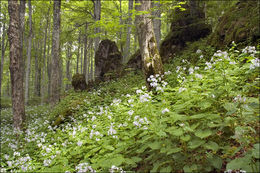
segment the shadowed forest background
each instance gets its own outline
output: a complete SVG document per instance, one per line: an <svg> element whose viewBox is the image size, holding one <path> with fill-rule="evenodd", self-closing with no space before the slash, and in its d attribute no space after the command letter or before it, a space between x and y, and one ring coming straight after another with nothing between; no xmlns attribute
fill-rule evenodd
<svg viewBox="0 0 260 173"><path fill-rule="evenodd" d="M260 68L259 51L260 30L259 25L259 1L236 0L232 1L210 1L190 0L186 1L164 0L59 0L50 1L22 0L13 1L2 0L0 4L0 48L1 56L0 79L1 141L1 172L97 172L105 171L114 172L213 172L259 172L259 131L259 72Z"/></svg>

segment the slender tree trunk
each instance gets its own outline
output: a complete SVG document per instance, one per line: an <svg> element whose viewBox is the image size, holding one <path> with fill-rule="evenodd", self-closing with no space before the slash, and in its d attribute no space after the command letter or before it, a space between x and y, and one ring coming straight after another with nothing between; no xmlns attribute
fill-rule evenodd
<svg viewBox="0 0 260 173"><path fill-rule="evenodd" d="M153 14L155 18L153 20L154 31L157 44L157 47L159 47L161 38L161 19L160 21L161 16L160 5L160 0L157 2L153 1L153 7L154 7L158 8L153 12Z"/></svg>
<svg viewBox="0 0 260 173"><path fill-rule="evenodd" d="M50 9L48 9L48 12L46 18L46 26L45 30L44 43L43 58L43 69L42 76L41 91L41 104L45 103L44 102L44 99L46 87L45 76L46 76L45 72L46 74L46 49L47 37L49 21L49 13Z"/></svg>
<svg viewBox="0 0 260 173"><path fill-rule="evenodd" d="M92 53L93 43L93 39L90 39L88 47L89 52L88 50L88 60L89 64L88 67L89 65L88 72L89 70L88 75L88 81L92 81L92 76L93 72L92 67L92 55L91 51Z"/></svg>
<svg viewBox="0 0 260 173"><path fill-rule="evenodd" d="M9 0L8 3L8 9L10 18L10 22L8 31L8 35L10 48L10 71L12 90L12 100L13 114L14 128L18 130L22 130L23 129L23 125L25 121L25 112L24 101L23 80L23 71L21 67L21 64L23 60L22 58L21 51L21 28L19 14L19 6L18 1Z"/></svg>
<svg viewBox="0 0 260 173"><path fill-rule="evenodd" d="M120 50L123 54L123 44L122 37L123 33L122 35L122 30L123 30L125 29L121 29L119 33L119 37L120 41L119 40L120 44ZM123 25L122 14L122 0L119 0L120 5L119 9L120 15L120 25Z"/></svg>
<svg viewBox="0 0 260 173"><path fill-rule="evenodd" d="M26 56L24 54L24 49L23 51L25 39L24 40L25 31L24 33L25 27L25 12L26 4L26 0L20 0L20 6L19 10L20 14L20 27L21 27L20 31L21 45L21 50L20 48L21 53L20 53L22 57L23 60L21 64L21 68L23 72L23 80L24 82L25 66Z"/></svg>
<svg viewBox="0 0 260 173"><path fill-rule="evenodd" d="M130 55L130 51L131 31L132 18L132 14L131 12L133 8L133 0L129 0L128 14L128 18L127 25L128 23L127 29L127 33L126 46L124 51L123 62L123 63L127 63L129 55Z"/></svg>
<svg viewBox="0 0 260 173"><path fill-rule="evenodd" d="M88 26L88 25L87 22L85 28L84 43L84 62L83 69L83 73L85 77L86 83L88 79L87 74L87 65L88 67L87 60L87 32L86 34Z"/></svg>
<svg viewBox="0 0 260 173"><path fill-rule="evenodd" d="M136 25L138 38L143 64L143 71L145 75L148 90L152 90L150 84L147 79L152 75L159 74L163 74L163 66L159 52L157 48L156 40L154 34L152 21L150 13L146 14L138 15L136 17ZM137 0L137 2L141 3L140 5L136 5L136 10L139 11L150 11L151 5L151 0Z"/></svg>
<svg viewBox="0 0 260 173"><path fill-rule="evenodd" d="M71 50L72 42L69 42L68 46L67 47L67 54L66 69L66 78L69 80L67 81L71 81L70 71L70 67L71 55ZM66 88L64 89L69 90L70 89L70 85L68 82L66 85Z"/></svg>
<svg viewBox="0 0 260 173"><path fill-rule="evenodd" d="M93 1L94 5L94 19L96 22L100 20L101 18L101 0L97 0ZM100 39L97 35L95 38L94 45L94 52L96 53ZM97 27L95 29L95 34L96 34L100 33L100 29L101 28ZM94 75L96 75L95 74L94 70L97 68L93 67L92 66L93 70ZM95 62L93 62L93 65L95 65ZM93 79L93 81L95 81L95 77ZM95 61L95 59L92 60Z"/></svg>
<svg viewBox="0 0 260 173"><path fill-rule="evenodd" d="M51 38L50 40L51 36L51 19L50 17L50 22L48 32L48 42L47 57L47 67L48 83L48 99L50 102L51 90L51 54L50 54L52 50L50 50L50 47L51 43L50 45Z"/></svg>
<svg viewBox="0 0 260 173"><path fill-rule="evenodd" d="M80 70L81 74L83 74L83 47L81 45L80 55L80 59L81 63Z"/></svg>
<svg viewBox="0 0 260 173"><path fill-rule="evenodd" d="M89 55L90 59L90 78L89 76L90 81L94 81L94 64L93 51L90 51L90 57ZM93 50L93 39L91 39L90 48L89 50Z"/></svg>
<svg viewBox="0 0 260 173"><path fill-rule="evenodd" d="M59 101L60 95L60 88L61 90L60 81L60 76L61 78L60 69L60 51L59 53L60 45L60 14L61 0L55 0L53 3L53 26L52 45L52 56L51 75L51 104L53 105L57 102Z"/></svg>
<svg viewBox="0 0 260 173"><path fill-rule="evenodd" d="M31 53L32 37L32 13L31 0L28 0L29 14L29 36L28 40L27 55L27 63L26 68L25 85L25 104L28 104L29 94L29 78L30 74L31 60Z"/></svg>
<svg viewBox="0 0 260 173"><path fill-rule="evenodd" d="M81 32L79 32L78 41L78 51L77 56L76 69L76 73L80 73L78 72L79 66L79 61L80 53L80 49L81 45L80 47L81 43L80 44L81 40Z"/></svg>
<svg viewBox="0 0 260 173"><path fill-rule="evenodd" d="M0 74L0 111L2 107L1 108L1 103L2 91L1 93L2 89L1 91L2 87L2 81L3 71L4 63L5 49L6 51L5 41L6 31L5 26L5 22L3 22L2 31L2 39L0 44L2 45L0 45L1 49L1 59ZM7 20L6 19L6 17L4 14L4 18L3 21Z"/></svg>

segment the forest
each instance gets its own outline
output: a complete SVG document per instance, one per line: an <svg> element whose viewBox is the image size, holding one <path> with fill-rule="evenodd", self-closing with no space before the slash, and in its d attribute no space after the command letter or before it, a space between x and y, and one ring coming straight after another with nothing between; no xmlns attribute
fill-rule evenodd
<svg viewBox="0 0 260 173"><path fill-rule="evenodd" d="M156 172L187 173L195 172L224 173L260 173L260 121L259 117L260 75L260 45L259 0L206 1L202 0L0 0L0 7L0 131L0 172L61 172L65 173L102 172Z"/></svg>

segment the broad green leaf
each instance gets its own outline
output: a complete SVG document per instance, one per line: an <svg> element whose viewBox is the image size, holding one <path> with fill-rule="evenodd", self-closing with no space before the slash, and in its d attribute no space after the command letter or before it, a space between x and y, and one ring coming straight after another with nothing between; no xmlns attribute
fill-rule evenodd
<svg viewBox="0 0 260 173"><path fill-rule="evenodd" d="M194 164L190 166L186 165L183 167L183 169L185 173L196 172L197 170L197 166L198 165Z"/></svg>
<svg viewBox="0 0 260 173"><path fill-rule="evenodd" d="M214 151L218 151L219 148L218 144L212 141L211 141L207 142L207 143L203 145L206 149L209 149Z"/></svg>
<svg viewBox="0 0 260 173"><path fill-rule="evenodd" d="M228 115L230 115L236 112L237 110L236 106L237 108L237 104L235 103L226 103L224 106L224 108L228 111L227 114Z"/></svg>
<svg viewBox="0 0 260 173"><path fill-rule="evenodd" d="M173 148L168 151L167 154L168 155L182 151L182 149L177 147L175 148Z"/></svg>
<svg viewBox="0 0 260 173"><path fill-rule="evenodd" d="M154 150L162 148L161 147L161 143L156 141L157 142L154 142L150 144L148 144L149 147Z"/></svg>
<svg viewBox="0 0 260 173"><path fill-rule="evenodd" d="M164 173L165 172L171 172L172 171L172 167L171 166L167 166L167 167L162 168L161 167L160 172Z"/></svg>
<svg viewBox="0 0 260 173"><path fill-rule="evenodd" d="M199 129L199 130L195 132L195 134L196 136L201 138L202 139L207 137L211 135L212 133L213 132L209 129L203 130Z"/></svg>
<svg viewBox="0 0 260 173"><path fill-rule="evenodd" d="M186 142L190 140L191 136L190 138L190 135L187 135L179 137L182 138L180 139Z"/></svg>
<svg viewBox="0 0 260 173"><path fill-rule="evenodd" d="M252 156L257 159L259 159L260 157L260 144L259 143L254 145L254 149L252 151Z"/></svg>
<svg viewBox="0 0 260 173"><path fill-rule="evenodd" d="M134 157L131 158L131 160L132 160L136 163L140 162L142 159L142 158L134 156Z"/></svg>
<svg viewBox="0 0 260 173"><path fill-rule="evenodd" d="M248 172L253 172L252 167L250 164L251 160L245 157L243 158L238 158L233 160L227 164L226 169L227 171L228 169L235 170L240 170L240 169L244 170Z"/></svg>
<svg viewBox="0 0 260 173"><path fill-rule="evenodd" d="M189 144L189 148L194 149L200 146L205 143L205 141L198 138L192 140L187 144Z"/></svg>
<svg viewBox="0 0 260 173"><path fill-rule="evenodd" d="M105 145L104 148L112 151L115 149L113 146L109 145Z"/></svg>
<svg viewBox="0 0 260 173"><path fill-rule="evenodd" d="M153 164L153 170L152 168L151 172L157 172L158 169L160 165L160 162L158 161Z"/></svg>
<svg viewBox="0 0 260 173"><path fill-rule="evenodd" d="M176 129L174 128L170 130L169 133L174 136L182 136L184 132L183 131L181 128Z"/></svg>
<svg viewBox="0 0 260 173"><path fill-rule="evenodd" d="M167 135L164 131L160 130L159 132L156 132L157 135L161 137L166 137Z"/></svg>
<svg viewBox="0 0 260 173"><path fill-rule="evenodd" d="M212 158L208 158L208 160L213 167L217 169L221 169L222 165L222 161L223 162L221 158L218 156L214 155Z"/></svg>

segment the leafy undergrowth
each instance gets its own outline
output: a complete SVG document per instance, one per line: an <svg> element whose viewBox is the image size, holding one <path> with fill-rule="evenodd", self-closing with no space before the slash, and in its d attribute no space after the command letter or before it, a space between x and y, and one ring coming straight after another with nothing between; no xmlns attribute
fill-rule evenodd
<svg viewBox="0 0 260 173"><path fill-rule="evenodd" d="M16 138L11 126L11 109L3 110L1 116L2 121L1 132L1 163L2 171L15 171L70 172L98 172L102 171L119 172L128 171L151 172L218 172L228 170L237 170L249 172L259 172L259 77L260 63L258 58L259 54L254 47L247 47L242 50L236 50L235 43L232 48L227 51L207 52L209 48L202 49L192 53L187 59L193 58L193 64L184 59L188 54L175 58L174 63L165 65L166 71L163 76L152 76L148 79L153 87L153 91L147 92L142 75L131 73L117 80L104 83L92 91L79 93L69 92L52 111L48 106L27 107L28 125L26 132L21 134L21 138ZM55 125L55 120L59 117L62 121L59 125Z"/></svg>

